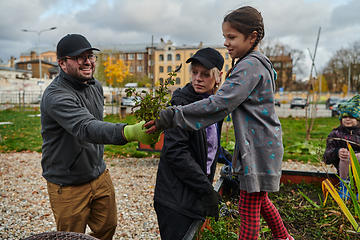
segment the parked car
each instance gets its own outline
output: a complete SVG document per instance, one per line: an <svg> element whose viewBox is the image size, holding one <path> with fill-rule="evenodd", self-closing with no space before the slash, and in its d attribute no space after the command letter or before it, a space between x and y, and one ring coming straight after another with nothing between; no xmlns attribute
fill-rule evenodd
<svg viewBox="0 0 360 240"><path fill-rule="evenodd" d="M325 105L326 105L326 109L330 109L330 107L331 107L337 103L338 101L339 103L340 98L338 97L329 97L326 102Z"/></svg>
<svg viewBox="0 0 360 240"><path fill-rule="evenodd" d="M292 109L296 107L301 107L303 109L309 104L306 101L306 99L298 97L295 97L291 100L290 109Z"/></svg>
<svg viewBox="0 0 360 240"><path fill-rule="evenodd" d="M279 99L275 99L275 106L281 107L281 103Z"/></svg>
<svg viewBox="0 0 360 240"><path fill-rule="evenodd" d="M135 106L135 100L134 102L135 97L123 97L121 100L121 106L131 106L131 107Z"/></svg>
<svg viewBox="0 0 360 240"><path fill-rule="evenodd" d="M339 104L346 102L350 99L348 98L342 98L344 99L339 99L339 101L334 105L330 107L331 111L331 115L333 116L337 116L340 115L340 111L338 109Z"/></svg>

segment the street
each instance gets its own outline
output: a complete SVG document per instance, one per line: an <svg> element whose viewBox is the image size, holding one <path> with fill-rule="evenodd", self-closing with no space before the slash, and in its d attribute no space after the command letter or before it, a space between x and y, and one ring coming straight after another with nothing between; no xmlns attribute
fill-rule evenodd
<svg viewBox="0 0 360 240"><path fill-rule="evenodd" d="M304 109L298 108L290 109L290 104L281 104L281 107L276 106L276 112L279 118L280 117L289 117L290 115L293 117L305 117L306 113L305 111L307 111L307 116L310 117L311 117L311 110L313 106L311 105L310 104L306 110ZM331 110L329 110L325 108L325 104L318 104L316 110L316 117L331 117Z"/></svg>
<svg viewBox="0 0 360 240"><path fill-rule="evenodd" d="M306 114L305 109L298 108L290 109L290 104L281 104L281 107L276 106L276 112L278 116L278 117L285 118L290 116L295 117L305 117ZM316 116L317 117L331 117L331 110L329 110L325 108L325 104L319 104L321 105L317 105ZM108 114L118 114L118 108L115 106L106 106L105 109L105 113ZM310 105L307 109L308 115L306 116L310 117L310 112L312 105ZM126 107L126 113L129 114L131 113L131 107Z"/></svg>
<svg viewBox="0 0 360 240"><path fill-rule="evenodd" d="M306 114L305 109L298 108L290 109L290 104L281 104L281 107L276 106L276 112L278 116L278 117L285 118L290 116L295 117L305 117ZM331 117L331 110L325 109L325 104L318 104L317 107L316 113L316 117ZM117 106L115 105L113 106L105 106L105 114L118 114L119 110ZM15 108L19 109L19 105L10 104L6 104L4 105L0 105L0 111L3 110L8 109ZM131 113L131 107L125 107L126 109L126 113L129 114ZM313 106L309 105L311 106L307 108L308 117L310 117L311 107ZM31 108L38 107L39 109L40 105L38 104L31 104ZM22 105L21 109L23 109Z"/></svg>

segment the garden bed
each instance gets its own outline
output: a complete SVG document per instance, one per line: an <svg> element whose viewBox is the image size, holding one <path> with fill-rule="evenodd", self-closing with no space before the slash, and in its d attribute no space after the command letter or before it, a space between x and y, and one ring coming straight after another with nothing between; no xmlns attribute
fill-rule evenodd
<svg viewBox="0 0 360 240"><path fill-rule="evenodd" d="M269 193L269 197L277 208L283 220L286 227L291 235L296 239L356 239L356 236L350 232L354 230L348 221L344 216L335 201L330 196L323 207L324 198L320 182L315 182L309 183L304 180L300 183L293 183L289 181L280 184L280 192ZM240 219L237 212L238 194L234 194L230 188L226 186L226 182L224 182L220 192L222 192L223 200L226 204L225 211L231 212L227 216L221 217L218 222L210 221L201 226L195 234L198 239L236 239L239 224L240 226ZM273 239L271 232L263 218L261 218L261 227L259 239ZM318 208L304 198L300 191L310 198L313 202L319 206ZM336 182L336 180L332 178L332 174L330 174L330 179ZM305 175L313 175L307 172ZM224 214L224 206L221 213ZM312 176L308 179L315 179ZM350 210L352 205L348 205Z"/></svg>

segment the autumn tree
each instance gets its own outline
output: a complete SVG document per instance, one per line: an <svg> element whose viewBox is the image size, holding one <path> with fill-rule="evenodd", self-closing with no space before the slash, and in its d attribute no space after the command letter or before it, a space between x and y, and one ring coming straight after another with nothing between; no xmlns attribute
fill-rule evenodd
<svg viewBox="0 0 360 240"><path fill-rule="evenodd" d="M303 52L297 49L293 49L289 46L284 44L279 41L267 38L266 40L261 41L260 46L259 44L260 51L264 53L270 60L274 59L278 59L280 57L289 55L291 57L291 61L292 67L290 68L284 68L282 70L287 72L285 72L286 79L282 79L282 82L277 82L277 84L282 84L276 87L282 87L285 89L295 88L295 84L296 84L293 80L293 73L301 76L304 72L304 64L305 56Z"/></svg>
<svg viewBox="0 0 360 240"><path fill-rule="evenodd" d="M314 84L313 91L315 92L319 92L320 88L320 81L321 83L321 92L327 92L329 91L327 82L325 77L323 76L325 75L320 75L319 74L318 79Z"/></svg>
<svg viewBox="0 0 360 240"><path fill-rule="evenodd" d="M106 81L110 86L110 84L114 87L121 87L124 80L127 76L131 75L129 70L130 66L130 64L129 63L125 63L123 60L119 59L114 62L109 58L103 64L105 68L104 70L106 79Z"/></svg>

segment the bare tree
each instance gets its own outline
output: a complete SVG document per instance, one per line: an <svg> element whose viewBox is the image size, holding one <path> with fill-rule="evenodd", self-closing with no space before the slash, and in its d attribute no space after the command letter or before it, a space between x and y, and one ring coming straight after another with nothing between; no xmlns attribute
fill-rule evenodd
<svg viewBox="0 0 360 240"><path fill-rule="evenodd" d="M335 91L339 91L344 85L348 85L350 79L350 85L351 91L360 91L360 81L359 77L360 73L360 41L356 41L348 45L349 47L340 49L335 52L326 65L324 69L324 73L326 73L328 77L326 79L329 86L334 86L332 89Z"/></svg>
<svg viewBox="0 0 360 240"><path fill-rule="evenodd" d="M259 46L260 50L267 56L268 56L270 60L274 61L281 58L286 56L290 56L291 60L291 66L287 66L288 63L282 62L281 66L275 66L275 70L279 70L283 73L279 77L280 82L277 82L278 86L276 87L282 87L285 89L290 89L299 88L293 80L293 74L302 75L304 72L304 62L305 56L303 52L297 49L293 49L289 46L284 44L277 40L267 38L267 39L262 41ZM285 79L281 78L285 77Z"/></svg>

